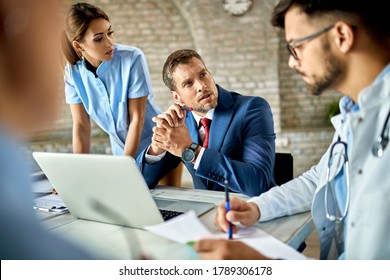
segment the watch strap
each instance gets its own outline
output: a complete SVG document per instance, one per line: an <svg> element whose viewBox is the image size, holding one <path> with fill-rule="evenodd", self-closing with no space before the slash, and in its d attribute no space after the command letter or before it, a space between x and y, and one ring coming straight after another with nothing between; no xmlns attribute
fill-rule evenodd
<svg viewBox="0 0 390 280"><path fill-rule="evenodd" d="M196 151L196 150L199 146L199 144L198 144L194 142L187 148L193 150L195 153Z"/></svg>

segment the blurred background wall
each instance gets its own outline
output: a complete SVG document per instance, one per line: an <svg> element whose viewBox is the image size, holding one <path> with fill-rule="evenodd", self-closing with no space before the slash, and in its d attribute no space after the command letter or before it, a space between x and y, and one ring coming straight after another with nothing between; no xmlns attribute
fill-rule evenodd
<svg viewBox="0 0 390 280"><path fill-rule="evenodd" d="M277 151L293 153L294 158L294 173L296 177L317 162L330 143L334 128L328 125L327 116L328 112L341 96L337 93L326 93L319 97L308 94L305 85L296 72L288 67L288 55L283 32L273 28L269 22L271 12L276 0L254 0L251 10L242 16L232 16L225 12L221 0L94 0L85 2L101 7L111 19L117 43L133 45L143 50L146 56L152 80L153 91L157 105L165 111L171 103L171 97L161 78L161 72L164 61L172 51L183 48L193 48L201 54L217 83L229 90L238 92L245 95L260 96L266 99L270 104L274 115ZM38 132L34 138L23 151L30 162L33 170L37 172L38 168L31 158L31 151L44 151L71 152L72 121L69 107L64 101L64 90L62 82L57 92L60 96L60 115L54 125ZM108 137L98 127L93 126L92 153L111 153ZM183 176L183 185L191 186L191 179L186 172ZM63 0L64 8L77 1Z"/></svg>

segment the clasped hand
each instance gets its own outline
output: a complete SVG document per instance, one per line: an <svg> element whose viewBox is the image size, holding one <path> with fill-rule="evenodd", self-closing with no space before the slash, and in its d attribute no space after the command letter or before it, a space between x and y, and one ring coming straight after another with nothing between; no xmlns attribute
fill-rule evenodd
<svg viewBox="0 0 390 280"><path fill-rule="evenodd" d="M178 104L174 104L169 107L169 109L162 113L152 119L157 125L153 128L152 145L152 149L155 154L161 153L167 151L176 156L180 157L185 149L191 145L192 141L189 134L188 129L185 123L186 115L186 111L182 110Z"/></svg>

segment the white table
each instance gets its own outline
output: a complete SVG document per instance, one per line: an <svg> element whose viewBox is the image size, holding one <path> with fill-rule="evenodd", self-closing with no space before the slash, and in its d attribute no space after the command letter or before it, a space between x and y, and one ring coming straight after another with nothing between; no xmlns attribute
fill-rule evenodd
<svg viewBox="0 0 390 280"><path fill-rule="evenodd" d="M153 259L197 259L198 257L196 253L192 247L177 243L143 230L78 219L68 213L59 215L37 211L44 227L50 231L76 244L84 249L97 259L130 259L142 257ZM287 217L284 217L267 222L258 223L254 225L285 243L296 248L305 240L312 230L311 212L307 212ZM211 202L218 205L224 201L224 193L220 192L203 190L169 187L158 187L150 193L155 197L170 198L175 198L179 199ZM214 219L216 212L216 207L199 218L211 231L218 231L214 225ZM238 194L232 194L229 195L248 199L248 197Z"/></svg>

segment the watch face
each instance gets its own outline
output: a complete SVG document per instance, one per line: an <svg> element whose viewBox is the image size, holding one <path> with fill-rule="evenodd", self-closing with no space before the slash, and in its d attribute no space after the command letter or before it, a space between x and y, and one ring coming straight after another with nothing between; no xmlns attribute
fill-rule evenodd
<svg viewBox="0 0 390 280"><path fill-rule="evenodd" d="M182 160L185 162L192 162L195 158L195 153L194 151L190 149L186 149L183 153L182 156Z"/></svg>
<svg viewBox="0 0 390 280"><path fill-rule="evenodd" d="M252 4L252 0L224 0L223 2L223 6L225 10L226 11L232 15L238 16L242 15L248 11L251 8Z"/></svg>

